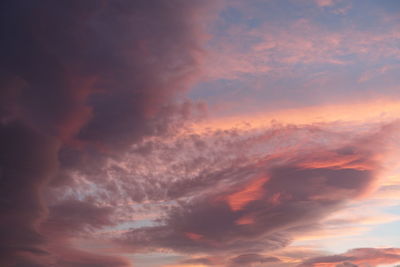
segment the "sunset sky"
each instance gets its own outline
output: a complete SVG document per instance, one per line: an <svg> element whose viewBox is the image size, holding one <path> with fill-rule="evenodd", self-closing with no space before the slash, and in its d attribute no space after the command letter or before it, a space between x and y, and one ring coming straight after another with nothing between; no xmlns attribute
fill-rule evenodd
<svg viewBox="0 0 400 267"><path fill-rule="evenodd" d="M0 267L367 267L400 265L400 0L84 0L4 0L0 5Z"/></svg>

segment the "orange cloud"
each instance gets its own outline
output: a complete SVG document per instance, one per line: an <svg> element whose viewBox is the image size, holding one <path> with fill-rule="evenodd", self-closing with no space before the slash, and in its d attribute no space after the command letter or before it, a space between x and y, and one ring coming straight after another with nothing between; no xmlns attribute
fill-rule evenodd
<svg viewBox="0 0 400 267"><path fill-rule="evenodd" d="M301 167L306 168L324 168L343 169L352 168L350 169L365 170L372 170L374 165L367 161L361 161L359 155L355 154L343 155L338 156L337 154L332 152L330 154L329 152L324 155L319 155L319 158L312 158L311 161L307 161L298 165Z"/></svg>
<svg viewBox="0 0 400 267"><path fill-rule="evenodd" d="M287 109L271 111L261 113L210 119L197 124L191 125L194 132L204 132L210 129L214 129L225 130L235 128L239 129L244 128L262 128L270 126L273 121L284 124L301 124L299 125L318 123L347 122L352 122L361 123L366 122L370 123L394 120L400 116L400 101L383 100L375 101L357 103L351 103L316 106L293 109Z"/></svg>
<svg viewBox="0 0 400 267"><path fill-rule="evenodd" d="M242 190L227 196L226 199L232 211L238 211L242 209L249 203L262 197L263 191L263 190L262 186L268 181L268 177L262 177L251 182Z"/></svg>
<svg viewBox="0 0 400 267"><path fill-rule="evenodd" d="M188 232L187 233L186 231L185 236L192 240L199 240L203 238L203 236L199 234Z"/></svg>
<svg viewBox="0 0 400 267"><path fill-rule="evenodd" d="M246 225L253 224L255 222L253 217L249 216L244 216L240 218L235 222L238 225Z"/></svg>

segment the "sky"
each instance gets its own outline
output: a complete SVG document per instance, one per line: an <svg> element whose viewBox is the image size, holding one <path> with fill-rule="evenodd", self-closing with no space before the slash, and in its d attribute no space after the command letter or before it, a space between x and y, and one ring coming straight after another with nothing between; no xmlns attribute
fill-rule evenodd
<svg viewBox="0 0 400 267"><path fill-rule="evenodd" d="M4 0L0 5L0 266L11 267L393 267L400 264L400 0L36 0Z"/></svg>

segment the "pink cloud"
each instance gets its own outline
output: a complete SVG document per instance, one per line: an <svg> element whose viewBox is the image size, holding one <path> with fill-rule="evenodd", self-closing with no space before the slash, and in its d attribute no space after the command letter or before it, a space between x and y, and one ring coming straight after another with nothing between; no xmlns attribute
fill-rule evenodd
<svg viewBox="0 0 400 267"><path fill-rule="evenodd" d="M321 7L331 6L336 2L333 0L315 0L316 4Z"/></svg>
<svg viewBox="0 0 400 267"><path fill-rule="evenodd" d="M207 79L236 79L244 75L273 73L284 76L296 64L347 64L346 57L353 56L372 62L377 58L400 59L398 47L391 45L399 40L399 30L392 28L374 34L348 29L343 32L328 32L306 19L297 20L286 27L276 27L266 24L254 30L239 28L229 29L232 40L219 39L206 60L204 46L209 37L205 32L204 18L216 12L212 1L121 1L93 2L71 1L28 3L23 2L1 3L2 24L0 31L8 37L0 44L2 89L0 93L0 215L0 266L50 266L71 267L92 266L119 267L132 266L131 261L120 256L127 253L171 252L194 257L181 261L182 265L216 265L239 266L247 264L281 263L281 259L267 254L288 246L293 239L323 224L325 219L351 201L365 197L374 187L386 155L386 140L392 130L387 124L377 130L368 124L352 124L353 130L337 121L344 114L353 113L346 119L364 119L367 112L381 113L380 104L373 106L365 105L356 112L353 105L342 108L334 106L323 123L311 124L320 109L290 111L282 116L291 119L294 124L234 128L229 122L221 131L217 126L198 131L183 124L193 113L205 107L201 104L182 100L182 95L203 73ZM309 260L310 264L352 261L356 264L390 262L399 259L395 249L357 249L340 255ZM319 6L330 6L336 1L319 1ZM392 102L389 111L398 111L397 102ZM243 38L257 40L248 44L241 43Z"/></svg>
<svg viewBox="0 0 400 267"><path fill-rule="evenodd" d="M400 249L396 248L359 248L353 249L345 253L329 256L325 256L308 259L298 266L311 267L318 267L357 266L362 266L365 264L368 266L376 266L386 264L392 264L400 262Z"/></svg>
<svg viewBox="0 0 400 267"><path fill-rule="evenodd" d="M297 64L311 65L316 64L347 65L360 61L365 62L375 62L383 58L400 58L400 50L392 45L400 40L400 34L397 28L390 27L380 32L368 32L352 27L336 31L329 31L320 25L307 19L302 18L295 21L289 21L285 27L273 26L267 23L256 28L252 29L237 27L230 30L227 37L216 37L215 45L210 50L210 54L206 64L207 68L206 76L210 79L241 79L247 75L273 75L278 77L284 73L288 76ZM323 1L319 2L325 6L330 6L335 1ZM346 12L349 7L344 7L334 12ZM345 58L352 57L351 61Z"/></svg>
<svg viewBox="0 0 400 267"><path fill-rule="evenodd" d="M241 163L234 167L230 164L225 167L221 166L215 173L201 173L185 182L185 179L173 186L175 199L180 197L182 201L172 206L171 210L167 212L160 225L135 229L120 238L121 244L132 251L156 251L160 249L170 249L178 253L191 254L199 253L208 255L244 253L248 251L266 252L287 246L292 239L311 231L333 212L341 209L348 202L364 195L377 178L381 157L384 153L384 146L380 146L379 141L387 132L382 131L368 134L345 142L341 141L329 150L323 148L330 137L328 132L322 133L324 146L302 146L283 151L271 157L260 158L246 157L245 150L241 149L241 141L247 149L251 146L260 147L263 142L278 141L271 134L266 138L249 137L249 143L239 138L236 142L230 137L226 141L231 149L237 148ZM205 151L214 147L207 148L206 141L200 151ZM228 150L222 150L222 155L233 154ZM285 130L274 134L288 134ZM210 162L204 164L210 167Z"/></svg>
<svg viewBox="0 0 400 267"><path fill-rule="evenodd" d="M264 177L260 178L259 178L252 181L239 191L231 194L226 197L227 202L230 207L233 211L238 211L242 209L249 203L255 200L257 200L261 198L263 194L263 185L268 182L268 178Z"/></svg>

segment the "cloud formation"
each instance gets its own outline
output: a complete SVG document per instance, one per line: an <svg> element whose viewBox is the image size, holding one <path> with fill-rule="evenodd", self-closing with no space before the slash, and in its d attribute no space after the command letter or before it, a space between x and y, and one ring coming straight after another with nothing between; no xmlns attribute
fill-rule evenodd
<svg viewBox="0 0 400 267"><path fill-rule="evenodd" d="M87 254L78 250L64 248L60 261L48 251L57 249L45 247L56 239L61 242L61 237L69 237L71 232L112 224L109 218L109 208L99 207L89 201L67 200L58 203L58 195L51 192L47 185L70 187L75 185L70 173L85 168L94 168L107 158L148 136L165 134L172 125L187 116L195 106L188 102L183 105L177 103L176 98L187 88L198 72L202 55L202 43L204 39L199 21L209 5L202 1L94 1L45 1L34 2L22 1L5 1L1 3L1 37L0 54L2 59L0 65L2 90L0 99L1 145L2 238L0 242L1 264L5 266L27 266L30 260L35 267L38 262L60 266L126 266L111 258Z"/></svg>
<svg viewBox="0 0 400 267"><path fill-rule="evenodd" d="M266 263L277 262L281 261L278 258L274 257L266 257L261 255L255 254L243 254L231 259L232 265L233 266L251 266L251 264L256 263L262 263L260 264Z"/></svg>
<svg viewBox="0 0 400 267"><path fill-rule="evenodd" d="M190 180L190 189L195 191L177 194L179 187L187 191L187 187L178 184L174 185L174 196L181 196L181 200L172 205L156 226L138 228L124 234L120 241L127 249L138 252L166 250L189 254L229 255L262 253L266 251L270 252L287 246L294 238L314 229L321 220L342 207L349 201L360 197L370 190L376 180L380 165L378 158L384 153L378 140L387 133L378 131L348 142L342 142L330 150L319 146L313 146L309 143L300 148L290 148L281 154L275 150L272 155L259 158L249 157L242 149L241 158L242 165L229 165L208 177L198 176ZM268 138L248 138L254 147L273 144L274 139L270 134ZM294 137L305 129L295 129L290 137ZM326 131L323 135L325 139L333 138ZM233 147L239 146L242 142L238 141ZM283 130L278 134L289 134ZM233 151L226 150L225 156ZM368 141L369 147L362 145Z"/></svg>
<svg viewBox="0 0 400 267"><path fill-rule="evenodd" d="M316 267L320 266L333 267L343 267L350 266L348 267L359 266L376 266L386 264L394 264L400 262L400 249L396 248L357 248L344 253L330 256L325 256L308 259L299 266L306 267Z"/></svg>
<svg viewBox="0 0 400 267"><path fill-rule="evenodd" d="M54 173L57 167L57 154L59 143L56 139L42 135L24 123L16 121L0 125L0 144L1 148L0 157L0 166L1 170L0 179L1 187L0 191L1 209L1 216L0 231L2 237L0 243L0 264L6 266L17 266L26 260L21 259L25 254L40 255L38 256L47 255L47 251L43 246L45 242L45 238L38 233L37 229L41 220L46 216L46 209L41 195L46 184Z"/></svg>
<svg viewBox="0 0 400 267"><path fill-rule="evenodd" d="M0 265L8 267L129 267L143 264L165 266L293 266L303 260L302 266L357 266L393 263L398 260L398 249L354 249L342 254L327 256L319 250L284 254L293 242L322 237L324 232L337 233L338 227L347 226L360 232L360 225L393 222L399 217L381 213L370 207L369 217L346 215L353 203L361 202L377 188L374 199L386 200L382 195L389 192L395 196L399 183L395 178L381 183L391 170L397 168L397 153L399 102L386 96L369 102L336 104L315 103L314 107L276 111L272 105L277 95L284 96L289 104L318 94L329 96L344 94L346 88L314 70L347 67L364 62L373 68L350 75L357 86L372 85L377 78L397 71L399 31L394 27L364 31L360 27L346 28L315 22L316 15L326 11L331 16L345 16L355 8L340 1L286 1L300 13L310 9L303 18L296 16L283 24L257 20L257 6L266 4L271 15L283 1L255 1L250 3L245 17L235 13L239 4L230 5L223 1L145 0L81 0L42 1L14 0L0 3L0 86ZM217 116L199 123L197 115L208 110L201 98L222 95L228 105L227 92L207 91L184 95L191 86L216 80L241 81L249 77L260 79L273 77L268 87L261 80L254 95L263 111L261 116L240 115L230 121ZM301 80L293 91L287 83L281 93L276 78L288 80L306 70L312 70L312 80ZM378 17L379 22L397 20L386 13ZM317 85L322 89L304 93L302 88ZM260 91L273 92L267 102ZM245 106L249 104L237 94L235 99ZM246 27L230 26L245 21Z"/></svg>

